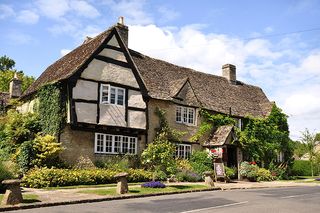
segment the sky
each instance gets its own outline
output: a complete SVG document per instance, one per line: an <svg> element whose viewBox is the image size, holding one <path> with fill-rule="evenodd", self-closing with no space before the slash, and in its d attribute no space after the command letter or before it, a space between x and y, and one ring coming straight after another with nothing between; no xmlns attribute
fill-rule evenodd
<svg viewBox="0 0 320 213"><path fill-rule="evenodd" d="M290 137L295 140L300 138L302 132L307 128L312 132L320 132L320 1L314 0L244 0L240 1L236 0L189 0L86 0L0 0L0 56L6 55L15 60L17 70L23 70L25 74L37 77L52 63L82 43L86 36L94 36L116 23L119 16L125 16L125 24L129 26L129 47L147 55L200 71L217 75L221 75L221 68L223 64L231 63L237 66L237 79L249 84L257 85L263 89L270 101L274 101L289 117Z"/></svg>

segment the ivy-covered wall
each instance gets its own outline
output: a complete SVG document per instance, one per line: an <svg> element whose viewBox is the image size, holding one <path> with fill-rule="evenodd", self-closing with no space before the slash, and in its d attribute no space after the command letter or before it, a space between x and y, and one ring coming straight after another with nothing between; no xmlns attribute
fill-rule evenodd
<svg viewBox="0 0 320 213"><path fill-rule="evenodd" d="M39 99L39 103L38 110L40 119L40 123L42 127L43 132L57 137L64 126L66 119L65 98L64 96L62 83L58 82L59 83L50 84L43 86L40 90L37 95Z"/></svg>

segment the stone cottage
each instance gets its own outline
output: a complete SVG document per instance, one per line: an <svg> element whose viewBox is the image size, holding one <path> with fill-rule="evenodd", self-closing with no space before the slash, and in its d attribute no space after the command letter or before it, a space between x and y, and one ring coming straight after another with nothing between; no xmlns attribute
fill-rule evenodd
<svg viewBox="0 0 320 213"><path fill-rule="evenodd" d="M190 142L190 137L196 133L201 121L199 114L200 109L205 109L211 112L227 114L235 118L241 128L243 116L249 115L259 117L265 117L270 112L272 104L260 88L238 81L236 77L236 69L235 65L227 64L222 66L222 76L217 76L200 72L150 57L128 48L129 37L128 28L121 17L118 23L95 37L86 39L84 43L48 67L41 75L27 90L22 97L25 102L21 109L23 111L31 111L37 92L43 85L55 82L61 82L65 88L63 92L67 100L65 106L67 117L66 124L58 138L65 148L61 156L66 161L74 165L81 156L94 161L109 155L128 154L140 154L154 138L160 120L155 113L157 107L165 110L168 122L172 128L186 132L181 142L177 143L176 157L187 158L194 149L221 147L225 150L223 157L228 164L237 165L241 157L241 150L231 144L233 138L233 127L226 126L218 128L207 141Z"/></svg>

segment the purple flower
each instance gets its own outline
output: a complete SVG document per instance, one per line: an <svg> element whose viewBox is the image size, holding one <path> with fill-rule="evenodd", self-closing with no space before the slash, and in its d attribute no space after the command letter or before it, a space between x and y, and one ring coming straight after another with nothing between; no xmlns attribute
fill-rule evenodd
<svg viewBox="0 0 320 213"><path fill-rule="evenodd" d="M320 181L320 178L315 178L316 181Z"/></svg>
<svg viewBox="0 0 320 213"><path fill-rule="evenodd" d="M162 183L158 181L150 181L152 182L147 182L141 185L141 187L150 188L164 188L166 187L165 184Z"/></svg>

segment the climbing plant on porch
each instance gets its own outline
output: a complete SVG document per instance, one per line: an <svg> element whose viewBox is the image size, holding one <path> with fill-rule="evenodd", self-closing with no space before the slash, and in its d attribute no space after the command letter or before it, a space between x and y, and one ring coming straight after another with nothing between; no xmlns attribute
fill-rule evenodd
<svg viewBox="0 0 320 213"><path fill-rule="evenodd" d="M235 124L235 120L229 116L228 115L220 114L213 114L204 109L203 108L200 112L200 115L203 121L202 121L198 130L196 134L192 136L190 140L193 141L199 141L201 137L208 133L209 133L214 129L212 128L217 128L224 125L233 125Z"/></svg>

